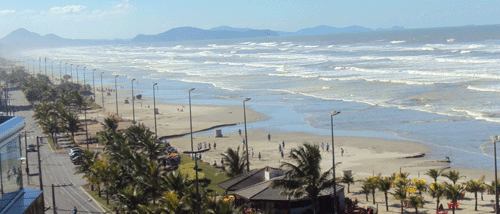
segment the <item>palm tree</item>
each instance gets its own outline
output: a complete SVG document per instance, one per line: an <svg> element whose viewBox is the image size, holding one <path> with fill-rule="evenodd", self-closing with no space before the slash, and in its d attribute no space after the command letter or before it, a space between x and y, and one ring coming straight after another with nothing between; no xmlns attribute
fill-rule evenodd
<svg viewBox="0 0 500 214"><path fill-rule="evenodd" d="M483 183L485 176L483 175L482 177L477 180L477 181L472 179L466 182L468 183L464 184L466 185L465 190L469 192L474 193L475 199L475 211L477 211L477 192L481 191L482 190L484 185Z"/></svg>
<svg viewBox="0 0 500 214"><path fill-rule="evenodd" d="M401 214L403 214L404 210L403 211L404 207L403 202L406 201L406 188L400 187L396 189L394 193L392 193L395 199L399 200L401 204Z"/></svg>
<svg viewBox="0 0 500 214"><path fill-rule="evenodd" d="M132 185L131 185L129 186L128 186L124 189L119 191L116 196L117 200L117 206L119 210L124 212L127 213L131 213L138 210L139 205L147 205L147 200L146 193L142 190L139 188Z"/></svg>
<svg viewBox="0 0 500 214"><path fill-rule="evenodd" d="M104 166L104 162L99 160L100 159L96 159L94 162L94 164L89 167L89 171L82 177L87 179L89 184L91 185L91 189L93 190L93 186L96 185L97 185L98 193L99 197L101 197L101 190L100 186L103 180L102 179L103 175L105 172Z"/></svg>
<svg viewBox="0 0 500 214"><path fill-rule="evenodd" d="M414 182L414 184L416 189L419 190L419 195L423 194L422 193L422 191L426 191L427 187L427 185L425 183L425 179L419 180L418 181L415 177Z"/></svg>
<svg viewBox="0 0 500 214"><path fill-rule="evenodd" d="M112 117L109 117L104 120L104 127L105 131L112 131L116 132L118 127L118 120L116 118Z"/></svg>
<svg viewBox="0 0 500 214"><path fill-rule="evenodd" d="M415 208L416 214L418 214L418 207L422 207L423 205L422 200L423 202L423 197L421 196L410 196L408 199L409 208L410 207Z"/></svg>
<svg viewBox="0 0 500 214"><path fill-rule="evenodd" d="M436 211L440 210L439 209L440 199L444 194L444 186L441 184L436 183L432 183L430 186L430 187L428 192L432 198L436 198Z"/></svg>
<svg viewBox="0 0 500 214"><path fill-rule="evenodd" d="M316 214L316 207L320 191L329 188L333 185L333 179L328 179L331 170L321 173L320 162L321 164L321 154L318 145L307 143L305 143L298 148L292 148L290 157L296 164L286 162L282 163L280 167L286 169L287 171L282 179L274 180L271 185L274 188L284 188L283 194L290 194L297 198L304 196L304 195L311 200L314 214Z"/></svg>
<svg viewBox="0 0 500 214"><path fill-rule="evenodd" d="M51 140L55 143L57 143L55 139L55 135L59 130L59 126L60 122L58 120L55 115L48 115L38 120L38 124L39 124L41 128L43 133L49 135Z"/></svg>
<svg viewBox="0 0 500 214"><path fill-rule="evenodd" d="M459 171L453 170L447 172L442 174L445 178L446 177L452 181L454 185L455 185L459 178L461 177Z"/></svg>
<svg viewBox="0 0 500 214"><path fill-rule="evenodd" d="M220 199L214 198L209 198L206 203L208 208L209 208L208 213L219 214L236 214L243 213L244 209L243 210L243 206L236 207L234 204L233 200L228 200L224 198L218 198Z"/></svg>
<svg viewBox="0 0 500 214"><path fill-rule="evenodd" d="M452 184L454 185L445 182L444 185L444 193L447 199L452 200L453 206L453 210L452 208L453 214L455 214L455 204L456 204L458 200L465 191L465 187L459 184Z"/></svg>
<svg viewBox="0 0 500 214"><path fill-rule="evenodd" d="M355 174L344 174L344 176L341 181L342 183L346 183L348 186L348 193L350 193L350 184L354 184L355 182L353 175Z"/></svg>
<svg viewBox="0 0 500 214"><path fill-rule="evenodd" d="M364 183L361 187L361 193L365 194L366 200L367 201L369 201L368 196L371 192L370 186L368 184Z"/></svg>
<svg viewBox="0 0 500 214"><path fill-rule="evenodd" d="M379 176L373 177L371 176L365 179L364 183L368 186L372 193L373 200L373 204L375 204L376 203L375 198L375 190L377 189L379 180L380 180L380 174L377 175Z"/></svg>
<svg viewBox="0 0 500 214"><path fill-rule="evenodd" d="M380 191L384 192L385 199L386 205L386 211L388 211L388 192L391 188L392 186L392 182L390 178L386 177L387 178L382 178L378 180L378 186L377 186Z"/></svg>
<svg viewBox="0 0 500 214"><path fill-rule="evenodd" d="M437 183L437 178L442 175L442 174L445 169L444 168L442 169L430 169L424 174L427 175L434 179L435 183Z"/></svg>
<svg viewBox="0 0 500 214"><path fill-rule="evenodd" d="M222 154L224 162L224 167L225 165L228 169L228 175L229 177L233 177L235 176L243 173L245 169L246 159L242 157L244 157L246 153L244 151L242 155L240 155L239 150L239 146L238 146L236 151L231 148L228 148L226 152Z"/></svg>
<svg viewBox="0 0 500 214"><path fill-rule="evenodd" d="M77 114L74 114L68 111L67 113L63 115L62 119L64 122L64 129L68 132L70 132L73 140L73 142L75 142L74 137L74 133L78 131L79 130L80 122Z"/></svg>
<svg viewBox="0 0 500 214"><path fill-rule="evenodd" d="M181 199L187 191L188 189L193 188L193 182L189 180L187 175L179 172L173 172L170 173L166 176L162 177L161 182L163 183L159 186L162 186L164 190L177 192L177 193Z"/></svg>
<svg viewBox="0 0 500 214"><path fill-rule="evenodd" d="M146 192L150 192L151 193L151 197L153 200L153 204L156 204L156 200L160 178L163 177L163 173L158 166L156 162L157 161L153 161L149 160L145 164L144 170L142 170L138 172L139 176L136 176L136 178Z"/></svg>

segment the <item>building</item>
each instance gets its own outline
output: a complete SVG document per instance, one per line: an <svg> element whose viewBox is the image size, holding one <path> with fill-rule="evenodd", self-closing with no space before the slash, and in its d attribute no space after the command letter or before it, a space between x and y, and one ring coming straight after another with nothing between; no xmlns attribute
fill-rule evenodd
<svg viewBox="0 0 500 214"><path fill-rule="evenodd" d="M12 116L0 116L0 191L1 195L0 202L0 214L37 214L44 213L44 205L43 192L39 190L27 189L23 188L21 153L20 131L24 128L25 122L22 117Z"/></svg>
<svg viewBox="0 0 500 214"><path fill-rule="evenodd" d="M245 204L262 211L268 211L272 213L285 213L300 214L312 208L311 201L305 197L301 197L297 198L293 196L282 195L283 189L277 188L272 188L271 184L274 179L280 179L286 172L277 168L265 167L261 169L255 169L220 183L219 186L228 191L234 191L238 204ZM332 204L333 200L333 187L320 191L318 207L321 212L331 212L333 208ZM344 210L344 186L340 185L336 186L340 210Z"/></svg>

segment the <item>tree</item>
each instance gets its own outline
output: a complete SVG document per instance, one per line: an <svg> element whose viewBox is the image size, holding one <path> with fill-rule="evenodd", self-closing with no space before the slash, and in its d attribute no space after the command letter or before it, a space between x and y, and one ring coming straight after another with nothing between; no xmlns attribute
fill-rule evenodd
<svg viewBox="0 0 500 214"><path fill-rule="evenodd" d="M429 190L428 188L428 193L429 193L431 197L436 199L436 211L440 210L439 209L440 199L444 194L444 186L441 184L436 183L432 183L430 186Z"/></svg>
<svg viewBox="0 0 500 214"><path fill-rule="evenodd" d="M161 182L162 182L160 186L164 187L162 188L168 191L175 192L179 195L181 199L187 191L188 189L192 189L193 188L193 184L194 183L189 180L187 175L173 171L166 176L162 177Z"/></svg>
<svg viewBox="0 0 500 214"><path fill-rule="evenodd" d="M344 174L344 176L341 181L342 183L346 183L348 186L348 193L350 193L350 184L354 184L355 182L353 175L355 174L350 175L348 174Z"/></svg>
<svg viewBox="0 0 500 214"><path fill-rule="evenodd" d="M149 193L151 193L150 197L153 199L153 204L156 204L156 200L160 178L163 177L163 173L160 169L156 163L156 161L152 161L150 160L145 163L145 166L143 170L137 172L138 176L135 177L143 188L142 189Z"/></svg>
<svg viewBox="0 0 500 214"><path fill-rule="evenodd" d="M375 204L376 203L375 198L375 190L377 189L379 180L380 180L380 174L379 174L375 177L373 177L371 176L365 179L364 183L368 186L372 193L373 199L373 204Z"/></svg>
<svg viewBox="0 0 500 214"><path fill-rule="evenodd" d="M422 191L426 191L427 187L427 185L425 183L425 179L419 180L415 178L414 180L414 184L416 189L419 190L419 195L423 194L422 193Z"/></svg>
<svg viewBox="0 0 500 214"><path fill-rule="evenodd" d="M78 131L80 127L80 122L77 114L74 114L68 111L63 116L62 114L62 119L64 123L64 128L66 131L71 133L72 138L73 142L75 142L74 137L74 133Z"/></svg>
<svg viewBox="0 0 500 214"><path fill-rule="evenodd" d="M118 191L117 196L116 194L117 202L117 206L119 210L124 212L125 213L131 213L136 212L140 204L141 205L147 205L147 199L146 194L144 191L137 187L133 185L128 185L125 189Z"/></svg>
<svg viewBox="0 0 500 214"><path fill-rule="evenodd" d="M236 151L231 148L228 148L226 152L222 154L224 162L224 167L225 165L228 169L228 174L231 178L235 176L243 173L245 169L246 160L244 157L246 153L244 151L240 156L239 150L240 150L239 146L238 146Z"/></svg>
<svg viewBox="0 0 500 214"><path fill-rule="evenodd" d="M406 199L406 188L404 188L400 187L396 189L394 193L391 194L393 195L395 199L399 200L401 204L401 214L403 214L404 210L403 211L404 207L403 203Z"/></svg>
<svg viewBox="0 0 500 214"><path fill-rule="evenodd" d="M386 205L386 211L390 210L388 209L388 192L391 188L392 184L392 182L390 178L386 177L387 178L382 178L378 179L377 187L380 191L384 192L385 199Z"/></svg>
<svg viewBox="0 0 500 214"><path fill-rule="evenodd" d="M409 207L414 208L416 212L414 213L418 214L418 207L422 207L423 205L422 200L423 202L423 197L421 196L410 196L408 199L408 201Z"/></svg>
<svg viewBox="0 0 500 214"><path fill-rule="evenodd" d="M452 184L456 184L456 183L461 176L460 175L459 171L453 170L447 172L442 174L443 176L448 178L449 179L454 183Z"/></svg>
<svg viewBox="0 0 500 214"><path fill-rule="evenodd" d="M447 199L452 200L453 205L454 205L452 210L453 212L453 214L455 214L455 204L456 204L458 200L465 191L465 187L459 184L452 184L454 185L445 182L444 185L444 193Z"/></svg>
<svg viewBox="0 0 500 214"><path fill-rule="evenodd" d="M371 190L368 184L364 183L361 187L361 193L365 194L366 201L369 201L368 196L371 192Z"/></svg>
<svg viewBox="0 0 500 214"><path fill-rule="evenodd" d="M427 175L434 179L435 183L437 183L437 181L438 177L442 175L442 174L445 169L444 168L442 169L430 169L424 174Z"/></svg>
<svg viewBox="0 0 500 214"><path fill-rule="evenodd" d="M270 185L275 188L282 188L285 190L281 193L290 194L298 198L305 196L311 200L314 214L316 214L316 207L320 191L333 186L333 179L328 179L328 177L331 173L331 170L321 173L320 162L321 164L321 154L318 146L313 144L306 143L297 148L292 148L290 157L296 164L285 162L281 164L281 167L287 170L283 178L275 180Z"/></svg>
<svg viewBox="0 0 500 214"><path fill-rule="evenodd" d="M482 177L477 180L477 181L472 179L466 182L465 186L466 184L465 190L469 192L474 193L475 201L475 211L477 211L477 192L482 191L480 190L484 189L484 185L483 183L485 176L483 175Z"/></svg>

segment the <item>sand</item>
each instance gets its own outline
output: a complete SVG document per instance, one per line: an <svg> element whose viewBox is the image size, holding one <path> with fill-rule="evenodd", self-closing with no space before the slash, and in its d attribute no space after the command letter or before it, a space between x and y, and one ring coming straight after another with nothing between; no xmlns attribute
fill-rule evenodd
<svg viewBox="0 0 500 214"><path fill-rule="evenodd" d="M351 193L347 193L347 185L345 192L347 197L357 198L361 206L372 205L372 202L366 202L364 194L360 193L362 181L366 177L379 174L386 176L402 171L409 172L411 178L425 179L429 185L432 179L424 174L428 170L434 168L449 168L450 164L442 159L433 159L427 156L416 158L407 158L430 152L430 148L422 143L418 142L346 136L335 136L335 160L337 164L336 177L343 177L343 170L351 171L357 181L351 188ZM242 152L244 129L240 137L238 128L229 126L243 123L243 106L192 105L193 132L221 126L223 137L215 137L215 131L211 130L194 136L193 141L195 150L198 143L210 143L212 149L202 155L202 161L212 163L216 161L220 166L221 153L231 147L235 149L239 146ZM305 142L321 145L322 143L331 145L332 136L321 136L298 132L288 133L271 133L267 130L251 128L251 122L265 121L268 117L252 110L249 104L246 111L248 128L248 139L250 167L252 169L268 166L277 167L284 161L292 161L288 156L291 148L295 148ZM170 104L156 99L156 105L159 110L157 117L158 136L186 135L183 137L168 139L178 151L191 151L189 117L189 106L185 104ZM154 131L154 119L152 98L145 97L135 101L135 120ZM484 213L493 212L492 206L494 199L494 195L484 195L484 201L479 200L479 211L474 211L473 193L466 193L466 200L461 200L460 209L456 213ZM116 114L115 95L112 91L110 96L105 94L105 112L101 109L87 111L87 118L101 122L108 116ZM125 122L120 125L125 128L130 125L133 118L131 100L129 96L129 104L125 104L125 95L130 94L128 90L118 90L119 115ZM470 179L477 179L482 175L486 175L486 183L490 183L494 178L493 171L457 168L464 177L458 182L464 182ZM381 213L400 213L399 201L389 196L390 212L385 212L384 194L377 191L376 198ZM332 167L332 153L325 148L322 152L322 170L326 171ZM418 210L423 212L432 213L436 206L435 199L424 193L425 207ZM285 140L284 157L278 152L279 146ZM100 125L96 123L88 133L94 133L98 131ZM97 93L96 103L101 105L101 94ZM442 198L442 202L445 207L450 200ZM438 182L447 181L445 177L440 177ZM267 134L271 134L271 140L267 139ZM262 159L257 159L260 151ZM410 213L415 210L407 208ZM340 154L343 148L344 154ZM215 150L213 144L217 145Z"/></svg>

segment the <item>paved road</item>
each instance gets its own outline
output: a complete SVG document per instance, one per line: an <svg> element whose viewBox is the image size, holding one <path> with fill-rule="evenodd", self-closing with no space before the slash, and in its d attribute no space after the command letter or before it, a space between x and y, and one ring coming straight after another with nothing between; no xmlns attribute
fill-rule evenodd
<svg viewBox="0 0 500 214"><path fill-rule="evenodd" d="M46 208L51 207L45 212L50 213L54 213L51 185L54 184L62 187L55 187L55 192L56 209L57 213L70 213L74 206L78 208L78 213L105 213L105 210L87 194L82 187L88 183L83 179L81 174L74 175L74 166L69 159L67 151L58 153L53 152L47 142L47 139L44 139L40 149L44 196ZM38 126L33 119L33 111L26 108L21 108L22 110L15 113L16 116L20 116L24 118L26 122L26 126L22 133L27 130L27 144L36 144L36 136L46 137L41 132ZM29 168L31 176L23 176L24 180L24 187L32 189L40 189L39 174L37 156L37 152L29 152L27 156ZM11 104L17 106L29 106L21 91L10 91ZM64 147L70 146L66 139L61 138L60 144ZM22 139L22 153L24 157L26 153L26 147L24 139ZM29 186L27 179L29 179Z"/></svg>

